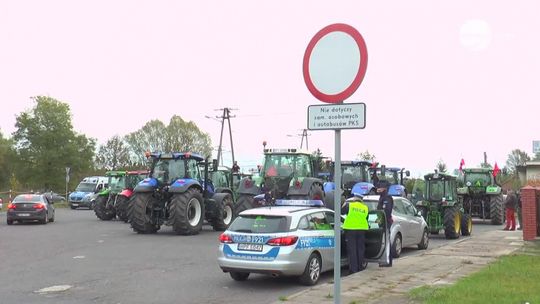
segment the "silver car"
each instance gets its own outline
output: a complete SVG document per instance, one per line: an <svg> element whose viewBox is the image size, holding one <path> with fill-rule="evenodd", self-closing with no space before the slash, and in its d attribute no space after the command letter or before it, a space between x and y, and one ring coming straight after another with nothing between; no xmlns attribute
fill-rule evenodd
<svg viewBox="0 0 540 304"><path fill-rule="evenodd" d="M298 276L302 284L313 285L317 283L322 272L332 270L334 265L334 212L329 209L308 204L311 202L320 202L318 206L323 205L322 201L283 201L277 200L276 204L288 203L300 205L304 202L305 206L282 206L262 207L243 211L220 237L218 264L224 272L228 272L234 280L243 281L247 279L251 273L260 273L275 276ZM379 261L384 255L384 228L373 223L374 227L366 235L366 258L370 261ZM347 265L346 246L345 241L342 234L341 243L341 266ZM373 220L381 217L381 211L371 211L374 215Z"/></svg>
<svg viewBox="0 0 540 304"><path fill-rule="evenodd" d="M419 249L427 249L429 242L429 235L426 221L415 207L407 198L401 197L393 197L394 205L392 214L393 222L391 230L392 250L391 251L394 258L398 258L401 254L402 248L406 247L415 246ZM376 210L377 208L379 197L378 195L364 197L363 201L368 206L369 210Z"/></svg>

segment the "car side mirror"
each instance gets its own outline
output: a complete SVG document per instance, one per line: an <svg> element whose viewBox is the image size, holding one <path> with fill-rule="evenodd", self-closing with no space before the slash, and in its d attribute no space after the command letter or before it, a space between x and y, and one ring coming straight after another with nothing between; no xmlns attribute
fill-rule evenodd
<svg viewBox="0 0 540 304"><path fill-rule="evenodd" d="M409 177L410 177L410 171L408 170L406 171L405 172L406 176Z"/></svg>
<svg viewBox="0 0 540 304"><path fill-rule="evenodd" d="M423 215L421 211L419 209L416 214L416 216L421 217L423 217Z"/></svg>

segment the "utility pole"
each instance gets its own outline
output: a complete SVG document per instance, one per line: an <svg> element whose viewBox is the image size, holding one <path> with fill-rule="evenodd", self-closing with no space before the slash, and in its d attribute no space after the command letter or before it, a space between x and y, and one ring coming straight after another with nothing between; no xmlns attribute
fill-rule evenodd
<svg viewBox="0 0 540 304"><path fill-rule="evenodd" d="M308 136L310 136L310 134L308 134L308 130L306 129L302 129L302 134L291 135L287 135L288 137L292 137L297 136L301 137L301 142L300 149L304 148L303 147L304 139L305 137L306 146L306 150L309 150L308 140Z"/></svg>
<svg viewBox="0 0 540 304"><path fill-rule="evenodd" d="M231 147L232 161L233 165L235 161L234 152L232 133L232 129L230 119L236 117L230 115L232 110L236 110L238 109L227 108L224 108L220 109L216 109L216 111L222 111L222 115L221 116L217 116L215 117L221 119L221 127L220 140L218 149L217 162L218 166L219 166L222 159L222 151L223 133L225 124L225 120L227 120L229 129L230 141Z"/></svg>

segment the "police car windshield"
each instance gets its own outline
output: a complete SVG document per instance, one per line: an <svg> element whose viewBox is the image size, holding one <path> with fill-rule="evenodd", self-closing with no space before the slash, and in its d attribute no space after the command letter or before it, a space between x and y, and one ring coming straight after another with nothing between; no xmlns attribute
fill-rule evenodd
<svg viewBox="0 0 540 304"><path fill-rule="evenodd" d="M270 233L289 232L289 222L286 216L251 215L243 215L237 217L231 225L228 230L233 232L256 233Z"/></svg>
<svg viewBox="0 0 540 304"><path fill-rule="evenodd" d="M81 183L77 186L76 191L81 192L93 192L95 189L97 185L96 183Z"/></svg>

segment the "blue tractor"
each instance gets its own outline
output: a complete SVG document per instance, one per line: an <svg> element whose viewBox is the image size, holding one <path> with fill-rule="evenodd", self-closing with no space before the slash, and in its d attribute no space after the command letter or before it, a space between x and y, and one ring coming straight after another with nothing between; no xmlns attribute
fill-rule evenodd
<svg viewBox="0 0 540 304"><path fill-rule="evenodd" d="M375 186L371 180L369 173L369 169L372 165L372 163L367 161L341 161L341 172L342 180L341 178L342 200L344 200L351 197L355 194L368 195L376 194L376 190ZM330 181L324 183L323 187L325 194L325 204L327 208L334 209L334 194L336 187L334 180L334 163L332 162L330 177Z"/></svg>
<svg viewBox="0 0 540 304"><path fill-rule="evenodd" d="M384 166L370 168L369 170L373 184L376 186L379 180L383 180L387 181L390 185L388 189L388 194L392 196L398 196L407 197L407 191L404 185L404 175L409 178L410 174L410 171L397 167L388 167Z"/></svg>
<svg viewBox="0 0 540 304"><path fill-rule="evenodd" d="M193 153L146 153L151 165L149 177L144 179L135 187L134 192L130 200L129 219L132 227L135 232L144 234L157 232L163 224L172 226L173 231L182 235L189 235L198 234L201 229L205 219L211 224L214 230L221 231L225 230L232 221L234 213L234 203L231 189L222 189L217 193L209 178L209 163L200 155ZM204 163L203 172L201 172L201 163Z"/></svg>

